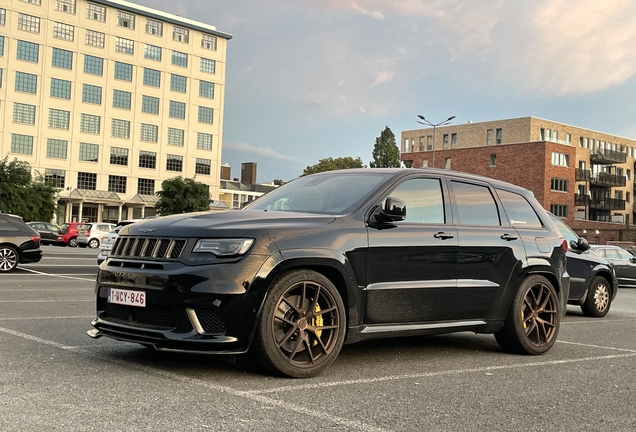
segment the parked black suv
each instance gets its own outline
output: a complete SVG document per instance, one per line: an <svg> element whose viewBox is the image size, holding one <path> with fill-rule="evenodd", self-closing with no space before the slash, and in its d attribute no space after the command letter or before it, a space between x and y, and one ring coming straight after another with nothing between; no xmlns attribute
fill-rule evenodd
<svg viewBox="0 0 636 432"><path fill-rule="evenodd" d="M18 216L0 213L0 273L10 272L16 269L19 263L31 263L40 262L42 255L42 251L40 247L40 235L30 227Z"/></svg>
<svg viewBox="0 0 636 432"><path fill-rule="evenodd" d="M570 279L566 271L566 244L551 219L528 190L490 179L446 170L422 169L351 169L301 177L273 191L239 211L175 215L123 227L108 259L100 267L96 287L97 315L88 334L95 338L105 336L166 350L184 350L222 354L250 353L268 371L293 377L314 376L334 361L343 344L373 338L468 331L493 334L505 351L541 355L554 345L568 297Z"/></svg>

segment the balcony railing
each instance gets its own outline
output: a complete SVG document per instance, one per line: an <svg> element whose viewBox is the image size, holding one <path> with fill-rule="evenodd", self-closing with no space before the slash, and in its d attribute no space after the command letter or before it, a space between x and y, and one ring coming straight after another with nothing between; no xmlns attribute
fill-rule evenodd
<svg viewBox="0 0 636 432"><path fill-rule="evenodd" d="M591 176L590 180L591 184L609 187L622 187L626 186L626 177L608 173L601 172L595 176Z"/></svg>
<svg viewBox="0 0 636 432"><path fill-rule="evenodd" d="M575 194L575 206L589 206L590 204L591 199L589 195Z"/></svg>
<svg viewBox="0 0 636 432"><path fill-rule="evenodd" d="M606 198L591 198L590 203L590 208L596 209L609 210L625 210L625 200L620 199Z"/></svg>
<svg viewBox="0 0 636 432"><path fill-rule="evenodd" d="M605 164L626 163L627 158L627 154L619 151L610 150L606 149L599 149L592 152L590 156L593 163Z"/></svg>
<svg viewBox="0 0 636 432"><path fill-rule="evenodd" d="M575 173L575 181L589 181L591 177L591 175L590 170L586 170L578 168L576 168Z"/></svg>

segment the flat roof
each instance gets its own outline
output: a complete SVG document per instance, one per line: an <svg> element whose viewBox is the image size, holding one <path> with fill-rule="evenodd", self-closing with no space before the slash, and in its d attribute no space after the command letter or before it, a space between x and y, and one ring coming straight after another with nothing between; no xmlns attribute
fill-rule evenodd
<svg viewBox="0 0 636 432"><path fill-rule="evenodd" d="M211 25L189 19L143 6L123 0L90 0L89 2L111 7L125 11L140 14L148 17L200 31L204 33L211 34L228 40L232 39L232 35L216 30L216 27Z"/></svg>

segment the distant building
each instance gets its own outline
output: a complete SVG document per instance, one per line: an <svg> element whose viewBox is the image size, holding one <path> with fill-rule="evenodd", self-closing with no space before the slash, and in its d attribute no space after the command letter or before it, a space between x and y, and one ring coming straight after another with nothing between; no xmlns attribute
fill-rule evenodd
<svg viewBox="0 0 636 432"><path fill-rule="evenodd" d="M41 172L48 184L59 188L57 222L76 220L113 222L152 215L162 181L180 175L209 185L211 197L218 197L224 103L227 42L232 36L219 31L213 26L121 0L6 0L0 3L0 100L0 154L28 162L34 172Z"/></svg>
<svg viewBox="0 0 636 432"><path fill-rule="evenodd" d="M220 179L221 186L219 196L219 200L221 201L231 209L239 209L244 205L275 189L279 186L273 183L256 184L257 163L252 162L242 164L242 181L237 178L229 180L231 172L230 166L226 164L222 165L222 171L229 179Z"/></svg>
<svg viewBox="0 0 636 432"><path fill-rule="evenodd" d="M532 190L544 208L565 219L570 226L593 243L635 239L636 231L631 229L634 219L634 160L636 145L635 140L533 117L438 127L433 135L433 128L403 131L401 138L401 160L412 164L413 168L433 166L433 153L436 168L445 168L482 175L506 181Z"/></svg>

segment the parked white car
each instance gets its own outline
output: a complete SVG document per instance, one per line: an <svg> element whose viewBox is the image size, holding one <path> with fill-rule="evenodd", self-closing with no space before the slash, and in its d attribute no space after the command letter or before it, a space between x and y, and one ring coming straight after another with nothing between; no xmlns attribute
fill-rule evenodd
<svg viewBox="0 0 636 432"><path fill-rule="evenodd" d="M84 247L97 248L101 243L103 238L111 231L115 228L115 224L109 223L87 223L80 227L77 239L77 246Z"/></svg>
<svg viewBox="0 0 636 432"><path fill-rule="evenodd" d="M125 220L120 222L115 226L113 230L106 234L103 238L99 247L99 252L97 256L97 260L98 266L107 259L118 235L119 230L124 226L139 222L144 219L133 219L131 220Z"/></svg>

